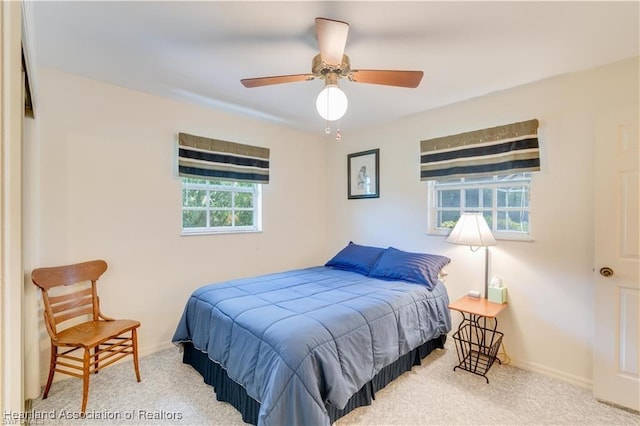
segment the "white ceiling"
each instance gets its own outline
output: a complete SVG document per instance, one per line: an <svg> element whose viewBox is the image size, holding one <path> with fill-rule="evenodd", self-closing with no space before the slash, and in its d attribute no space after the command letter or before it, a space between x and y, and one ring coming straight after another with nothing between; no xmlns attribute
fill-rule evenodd
<svg viewBox="0 0 640 426"><path fill-rule="evenodd" d="M201 104L212 108L272 121L277 124L315 133L322 132L326 124L315 111L315 99L324 84L319 80L246 89L239 81L244 78L311 72L311 59L318 53L314 27L314 17L324 17L349 22L350 29L345 52L350 57L352 69L393 69L424 70L424 78L416 90L350 82L344 79L339 82L349 100L349 110L339 123L342 130L356 129L556 75L585 69L639 55L639 2L428 2L360 2L350 1L314 2L217 2L213 1L75 2L41 1L28 4L35 67L50 67L136 90Z"/></svg>

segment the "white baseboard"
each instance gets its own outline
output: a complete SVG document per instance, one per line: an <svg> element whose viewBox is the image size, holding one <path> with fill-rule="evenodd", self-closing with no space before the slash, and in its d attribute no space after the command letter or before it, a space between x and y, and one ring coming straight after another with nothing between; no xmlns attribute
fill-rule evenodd
<svg viewBox="0 0 640 426"><path fill-rule="evenodd" d="M176 350L180 350L171 342L161 343L161 344L143 347L138 347L138 352L139 358L164 350L174 347ZM41 376L40 380L41 390L40 396L43 390L46 383L48 373L49 369L49 363L41 367ZM54 375L53 384L61 380L70 379L68 375L58 373ZM127 362L131 363L131 357L124 357L111 365L116 365Z"/></svg>
<svg viewBox="0 0 640 426"><path fill-rule="evenodd" d="M578 376L559 370L551 368L532 362L521 361L511 358L510 365L547 376L553 378L590 390L593 388L593 384L592 380Z"/></svg>
<svg viewBox="0 0 640 426"><path fill-rule="evenodd" d="M593 380L575 375L556 369L552 368L533 362L519 360L509 355L509 365L536 373L568 383L589 390L593 390ZM455 350L454 339L450 336L449 336L446 343L449 349ZM498 356L499 357L505 353L499 351Z"/></svg>
<svg viewBox="0 0 640 426"><path fill-rule="evenodd" d="M139 348L139 357L143 357L164 350L171 348L175 348L177 352L180 349L171 342L167 342L160 344L149 346Z"/></svg>

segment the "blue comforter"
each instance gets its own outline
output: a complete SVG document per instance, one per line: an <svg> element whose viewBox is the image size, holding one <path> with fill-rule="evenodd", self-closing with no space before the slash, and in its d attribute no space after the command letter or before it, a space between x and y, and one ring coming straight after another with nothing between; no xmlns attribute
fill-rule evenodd
<svg viewBox="0 0 640 426"><path fill-rule="evenodd" d="M258 425L329 425L325 404L343 408L349 398L384 367L425 342L451 330L447 291L441 282L432 291L422 285L396 281L382 281L351 272L320 266L205 286L196 290L189 299L173 339L173 343L191 342L195 348L207 353L209 358L223 367L230 378L244 387L249 395L261 404Z"/></svg>

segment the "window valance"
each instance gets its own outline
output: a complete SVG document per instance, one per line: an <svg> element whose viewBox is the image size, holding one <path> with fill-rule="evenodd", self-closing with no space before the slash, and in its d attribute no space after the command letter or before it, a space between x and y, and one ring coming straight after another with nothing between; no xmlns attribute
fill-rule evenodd
<svg viewBox="0 0 640 426"><path fill-rule="evenodd" d="M444 178L454 178L485 175L517 173L540 170L539 147L537 133L538 119L531 120L443 137L421 141L421 180L434 180Z"/></svg>
<svg viewBox="0 0 640 426"><path fill-rule="evenodd" d="M211 179L265 184L269 183L269 163L270 149L262 147L258 147L192 135L184 133L178 133L178 171L180 176L201 179Z"/></svg>

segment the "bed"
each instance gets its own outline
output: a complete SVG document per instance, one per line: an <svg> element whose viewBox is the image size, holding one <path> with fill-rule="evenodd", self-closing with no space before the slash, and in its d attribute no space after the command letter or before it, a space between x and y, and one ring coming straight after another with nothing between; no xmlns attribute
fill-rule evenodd
<svg viewBox="0 0 640 426"><path fill-rule="evenodd" d="M328 425L357 406L369 404L376 391L404 372L435 348L442 348L451 326L447 292L438 275L449 260L445 257L404 252L393 248L384 249L350 244L325 265L206 285L194 291L188 300L172 341L184 349L184 362L191 364L215 390L217 399L229 402L241 412L245 422L261 425ZM423 256L429 256L426 267Z"/></svg>

